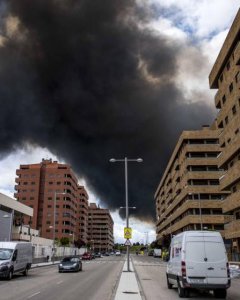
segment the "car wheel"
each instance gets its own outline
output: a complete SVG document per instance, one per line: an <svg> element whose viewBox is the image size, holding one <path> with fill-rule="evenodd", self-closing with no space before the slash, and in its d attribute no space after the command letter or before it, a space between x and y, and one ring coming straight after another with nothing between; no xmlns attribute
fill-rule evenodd
<svg viewBox="0 0 240 300"><path fill-rule="evenodd" d="M218 290L214 290L214 297L220 299L226 299L227 294L227 290L225 289L216 289Z"/></svg>
<svg viewBox="0 0 240 300"><path fill-rule="evenodd" d="M168 289L172 289L173 284L170 283L167 275L167 285Z"/></svg>
<svg viewBox="0 0 240 300"><path fill-rule="evenodd" d="M59 269L59 273L62 273L61 269L60 271Z"/></svg>
<svg viewBox="0 0 240 300"><path fill-rule="evenodd" d="M7 276L7 279L10 280L13 278L13 270L9 270L9 272Z"/></svg>
<svg viewBox="0 0 240 300"><path fill-rule="evenodd" d="M182 288L179 281L178 282L178 292L179 298L183 298L188 296L188 291L186 289Z"/></svg>

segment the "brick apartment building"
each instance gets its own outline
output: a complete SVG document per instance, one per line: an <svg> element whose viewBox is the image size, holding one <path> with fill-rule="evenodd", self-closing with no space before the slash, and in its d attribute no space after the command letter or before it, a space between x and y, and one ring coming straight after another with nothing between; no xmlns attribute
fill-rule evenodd
<svg viewBox="0 0 240 300"><path fill-rule="evenodd" d="M157 217L157 233L159 241L165 235L191 229L200 229L201 219L204 227L219 230L231 248L231 255L233 259L240 259L240 142L240 20L240 12L239 10L209 76L210 88L218 90L215 96L215 105L218 110L217 118L210 127L201 131L183 132L176 146L155 194Z"/></svg>
<svg viewBox="0 0 240 300"><path fill-rule="evenodd" d="M217 89L217 92L215 96L215 105L218 110L216 121L216 125L221 131L219 138L221 149L221 154L219 158L219 167L225 169L225 174L221 177L220 184L221 191L228 191L229 193L223 203L223 212L226 214L231 214L233 217L231 222L226 223L225 228L225 238L232 240L232 249L233 255L238 254L238 258L240 261L240 173L240 10L239 10L220 52L212 69L209 77L210 87L212 89Z"/></svg>
<svg viewBox="0 0 240 300"><path fill-rule="evenodd" d="M155 195L157 214L157 239L162 240L164 236L170 238L170 236L186 230L199 230L201 229L216 230L224 232L224 224L229 217L222 214L222 201L226 196L228 192L221 191L219 187L219 179L225 172L218 168L218 157L220 153L219 136L221 130L213 130L207 127L203 127L203 129L198 131L184 131L180 137L156 192Z"/></svg>
<svg viewBox="0 0 240 300"><path fill-rule="evenodd" d="M88 233L89 243L94 251L98 251L103 252L112 250L114 245L113 232L113 225L114 223L112 218L108 209L102 209L98 207L95 203L90 203L88 211Z"/></svg>
<svg viewBox="0 0 240 300"><path fill-rule="evenodd" d="M81 240L86 243L87 239L86 225L87 219L88 196L84 187L78 185L78 181L71 168L68 164L60 164L56 161L48 160L43 159L41 163L36 164L22 165L16 172L17 175L15 188L17 192L14 195L18 201L33 208L34 212L32 220L29 220L26 216L24 219L24 224L30 224L32 228L40 230L41 236L49 239L67 237L72 241L76 241ZM55 211L55 225L54 222L54 209ZM55 236L53 231L55 226Z"/></svg>

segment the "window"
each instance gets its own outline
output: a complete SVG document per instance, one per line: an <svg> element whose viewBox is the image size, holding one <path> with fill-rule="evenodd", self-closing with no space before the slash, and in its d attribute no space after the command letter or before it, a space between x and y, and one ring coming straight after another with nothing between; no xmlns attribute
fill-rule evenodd
<svg viewBox="0 0 240 300"><path fill-rule="evenodd" d="M226 96L224 94L222 98L222 103L224 104L226 101Z"/></svg>
<svg viewBox="0 0 240 300"><path fill-rule="evenodd" d="M235 104L232 108L232 112L234 116L236 113L236 107Z"/></svg>
<svg viewBox="0 0 240 300"><path fill-rule="evenodd" d="M35 185L35 182L31 182L31 185Z"/></svg>
<svg viewBox="0 0 240 300"><path fill-rule="evenodd" d="M228 122L228 116L226 116L225 119L225 123L227 126Z"/></svg>
<svg viewBox="0 0 240 300"><path fill-rule="evenodd" d="M235 131L236 136L239 132L239 128L238 127Z"/></svg>
<svg viewBox="0 0 240 300"><path fill-rule="evenodd" d="M235 75L235 79L236 83L240 81L240 72L239 72Z"/></svg>
<svg viewBox="0 0 240 300"><path fill-rule="evenodd" d="M30 197L30 200L34 200L34 197Z"/></svg>
<svg viewBox="0 0 240 300"><path fill-rule="evenodd" d="M226 66L227 70L231 69L230 68L230 63L229 60Z"/></svg>
<svg viewBox="0 0 240 300"><path fill-rule="evenodd" d="M231 93L233 90L233 84L232 82L229 86L229 92Z"/></svg>
<svg viewBox="0 0 240 300"><path fill-rule="evenodd" d="M49 205L46 207L50 208L53 206Z"/></svg>
<svg viewBox="0 0 240 300"><path fill-rule="evenodd" d="M223 74L221 74L219 80L220 78L220 82L224 81L223 80Z"/></svg>
<svg viewBox="0 0 240 300"><path fill-rule="evenodd" d="M232 193L235 193L237 191L237 187L235 186L233 186L232 189Z"/></svg>

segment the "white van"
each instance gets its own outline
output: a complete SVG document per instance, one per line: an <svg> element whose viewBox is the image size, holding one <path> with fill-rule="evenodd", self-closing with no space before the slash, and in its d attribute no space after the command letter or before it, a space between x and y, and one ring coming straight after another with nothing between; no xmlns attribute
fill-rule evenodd
<svg viewBox="0 0 240 300"><path fill-rule="evenodd" d="M170 290L174 284L178 289L179 298L188 297L190 289L213 290L215 298L221 298L225 299L227 294L227 290L230 286L230 275L226 251L222 238L219 232L211 231L187 231L173 237L171 243L169 254L169 258L167 266L167 285Z"/></svg>
<svg viewBox="0 0 240 300"><path fill-rule="evenodd" d="M32 261L32 244L28 242L0 242L0 275L1 277L5 277L11 280L14 274L19 273L21 273L27 277L28 271L31 267Z"/></svg>
<svg viewBox="0 0 240 300"><path fill-rule="evenodd" d="M156 257L161 257L161 251L163 250L159 249L154 249L153 252L153 256Z"/></svg>

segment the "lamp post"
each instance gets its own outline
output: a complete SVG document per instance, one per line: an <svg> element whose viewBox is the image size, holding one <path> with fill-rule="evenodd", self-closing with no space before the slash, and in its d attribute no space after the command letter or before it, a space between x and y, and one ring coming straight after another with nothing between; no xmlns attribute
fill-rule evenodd
<svg viewBox="0 0 240 300"><path fill-rule="evenodd" d="M54 205L53 220L53 228L52 226L53 230L53 264L55 260L55 235L56 219L56 199L57 195L64 195L67 193L63 192L56 192L55 190L54 195Z"/></svg>
<svg viewBox="0 0 240 300"><path fill-rule="evenodd" d="M141 158L133 159L129 159L126 157L123 159L118 159L112 158L111 157L110 162L114 163L115 162L124 162L125 166L125 194L126 212L126 226L128 229L129 225L129 214L128 197L128 162L143 162L143 159ZM129 259L129 245L127 245L127 271L130 272Z"/></svg>

